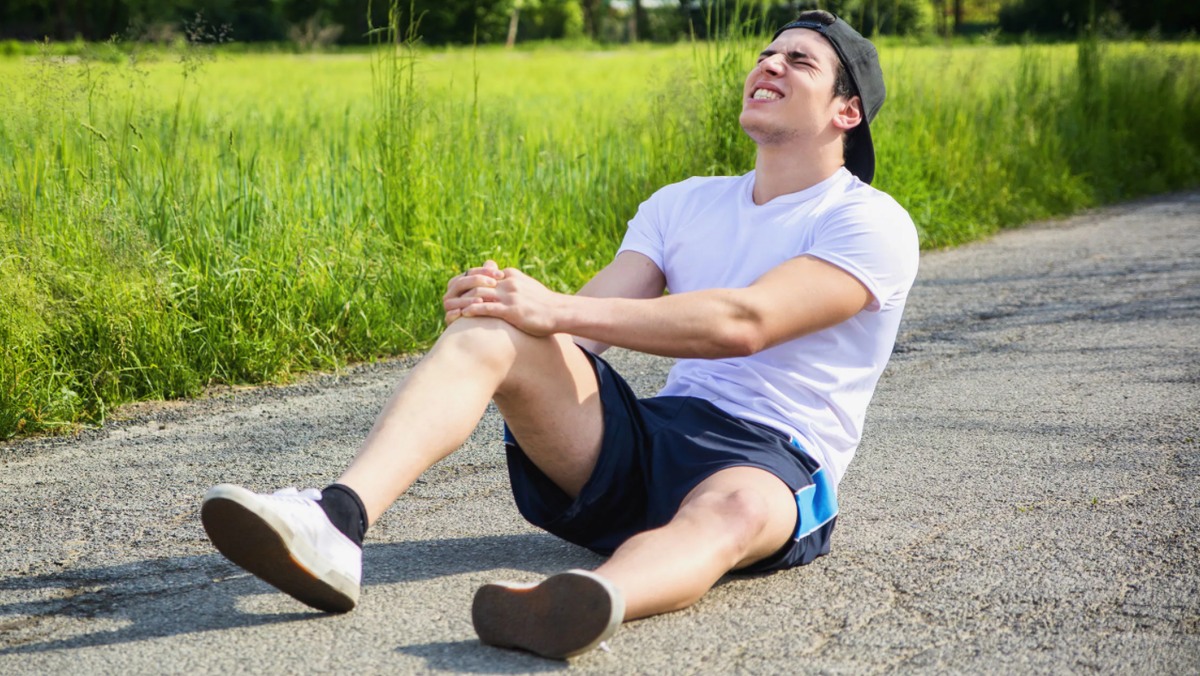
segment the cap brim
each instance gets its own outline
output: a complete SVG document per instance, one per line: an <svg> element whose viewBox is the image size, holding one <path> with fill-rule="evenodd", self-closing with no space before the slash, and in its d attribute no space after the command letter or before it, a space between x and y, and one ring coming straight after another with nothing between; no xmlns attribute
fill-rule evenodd
<svg viewBox="0 0 1200 676"><path fill-rule="evenodd" d="M869 122L864 118L850 133L850 146L844 159L846 169L865 183L872 184L875 172L875 155Z"/></svg>

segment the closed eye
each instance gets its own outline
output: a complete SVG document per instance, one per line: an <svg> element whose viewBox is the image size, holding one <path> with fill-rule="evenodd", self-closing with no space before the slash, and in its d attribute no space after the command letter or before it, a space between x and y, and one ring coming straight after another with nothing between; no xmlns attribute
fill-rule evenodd
<svg viewBox="0 0 1200 676"><path fill-rule="evenodd" d="M817 67L815 60L812 57L812 55L799 51L790 51L788 54L788 58L792 63L803 66L816 69Z"/></svg>
<svg viewBox="0 0 1200 676"><path fill-rule="evenodd" d="M809 54L798 51L792 51L787 53L788 60L794 65L819 70L818 66ZM755 64L760 65L768 58L778 53L770 50L767 50L760 54Z"/></svg>

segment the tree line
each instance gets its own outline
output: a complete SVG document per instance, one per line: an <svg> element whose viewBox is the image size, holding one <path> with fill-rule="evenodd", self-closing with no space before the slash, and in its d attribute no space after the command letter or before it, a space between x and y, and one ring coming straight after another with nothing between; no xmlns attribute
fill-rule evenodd
<svg viewBox="0 0 1200 676"><path fill-rule="evenodd" d="M398 0L402 21L419 17L422 40L429 44L511 42L540 39L585 38L604 42L651 41L672 42L694 35L702 38L713 23L753 13L770 25L783 24L804 9L823 8L840 15L865 34L952 34L997 27L1006 32L1074 35L1092 25L1110 32L1159 33L1170 36L1200 29L1200 0L520 0ZM165 42L183 37L198 21L211 28L203 35L244 42L294 42L316 44L360 44L368 42L370 28L388 23L390 0L8 0L0 5L0 39L101 41L113 38Z"/></svg>

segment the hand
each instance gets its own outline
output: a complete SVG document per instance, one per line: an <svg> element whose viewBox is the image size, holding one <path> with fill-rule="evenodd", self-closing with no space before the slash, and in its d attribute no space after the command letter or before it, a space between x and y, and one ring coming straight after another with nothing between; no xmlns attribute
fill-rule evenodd
<svg viewBox="0 0 1200 676"><path fill-rule="evenodd" d="M555 333L563 296L551 291L536 280L515 268L508 268L500 271L501 277L493 284L483 282L455 298L443 301L448 324L461 317L478 317L487 316L503 319L518 329L535 336L545 336Z"/></svg>
<svg viewBox="0 0 1200 676"><path fill-rule="evenodd" d="M447 285L447 291L443 298L443 305L445 313L445 321L447 325L461 316L461 304L451 303L457 299L465 297L472 298L476 297L474 290L484 288L493 288L499 280L503 279L504 274L493 260L488 259L482 267L473 268L450 279Z"/></svg>

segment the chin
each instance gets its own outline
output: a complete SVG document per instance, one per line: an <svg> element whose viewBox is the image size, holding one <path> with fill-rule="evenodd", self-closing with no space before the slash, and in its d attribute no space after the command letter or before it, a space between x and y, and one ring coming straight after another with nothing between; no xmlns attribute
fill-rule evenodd
<svg viewBox="0 0 1200 676"><path fill-rule="evenodd" d="M744 112L739 119L741 126L746 134L759 146L783 145L794 139L797 135L795 130L766 122L760 119L753 119L757 116L748 115Z"/></svg>

